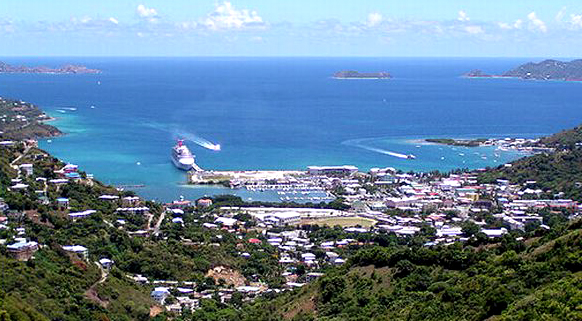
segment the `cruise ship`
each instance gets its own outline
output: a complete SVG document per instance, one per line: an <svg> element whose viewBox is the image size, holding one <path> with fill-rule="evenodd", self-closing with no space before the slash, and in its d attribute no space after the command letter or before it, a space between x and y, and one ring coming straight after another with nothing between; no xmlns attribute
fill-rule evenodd
<svg viewBox="0 0 582 321"><path fill-rule="evenodd" d="M195 164L195 160L193 155L185 144L183 140L178 140L177 144L172 148L171 157L172 161L176 167L182 170L191 170Z"/></svg>

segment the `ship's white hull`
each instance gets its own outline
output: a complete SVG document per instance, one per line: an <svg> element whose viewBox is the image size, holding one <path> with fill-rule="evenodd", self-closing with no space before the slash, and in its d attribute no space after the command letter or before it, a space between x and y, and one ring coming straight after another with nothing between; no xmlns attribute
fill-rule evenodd
<svg viewBox="0 0 582 321"><path fill-rule="evenodd" d="M187 171L192 169L193 167L194 161L193 157L192 159L187 158L185 159L179 159L179 160L174 157L171 157L172 161L177 168L183 170Z"/></svg>

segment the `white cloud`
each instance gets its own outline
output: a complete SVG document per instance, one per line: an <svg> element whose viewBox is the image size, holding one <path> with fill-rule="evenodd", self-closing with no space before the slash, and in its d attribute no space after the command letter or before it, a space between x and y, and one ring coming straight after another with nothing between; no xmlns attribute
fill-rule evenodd
<svg viewBox="0 0 582 321"><path fill-rule="evenodd" d="M570 17L570 24L575 28L582 28L582 14L578 15L574 14L571 14Z"/></svg>
<svg viewBox="0 0 582 321"><path fill-rule="evenodd" d="M500 29L504 29L508 30L514 28L508 23L502 22L498 22L498 26Z"/></svg>
<svg viewBox="0 0 582 321"><path fill-rule="evenodd" d="M377 12L373 12L368 15L366 24L370 27L373 27L379 25L383 20L383 15Z"/></svg>
<svg viewBox="0 0 582 321"><path fill-rule="evenodd" d="M156 22L159 18L159 16L157 10L153 8L149 8L142 4L141 4L137 6L137 13L139 17L147 20L151 22Z"/></svg>
<svg viewBox="0 0 582 321"><path fill-rule="evenodd" d="M521 19L517 19L514 23L498 22L497 25L500 29L509 30L521 30L523 26L523 20Z"/></svg>
<svg viewBox="0 0 582 321"><path fill-rule="evenodd" d="M481 34L485 32L481 26L471 25L472 26L467 26L464 28L467 33L472 34Z"/></svg>
<svg viewBox="0 0 582 321"><path fill-rule="evenodd" d="M223 2L222 4L218 4L213 12L208 15L202 24L209 29L214 30L237 29L251 28L253 27L264 28L266 24L256 11L251 11L247 9L238 10L229 2Z"/></svg>
<svg viewBox="0 0 582 321"><path fill-rule="evenodd" d="M120 24L119 23L119 22L116 18L112 17L111 16L108 20L112 23L116 25Z"/></svg>
<svg viewBox="0 0 582 321"><path fill-rule="evenodd" d="M181 22L177 24L176 24L178 28L185 30L192 30L197 28L198 24L197 22L191 21L187 21L185 22Z"/></svg>
<svg viewBox="0 0 582 321"><path fill-rule="evenodd" d="M466 22L470 21L470 19L465 11L461 10L458 12L458 16L457 20L462 22Z"/></svg>
<svg viewBox="0 0 582 321"><path fill-rule="evenodd" d="M15 27L11 21L1 20L0 21L0 31L6 32L7 33L11 33L15 31Z"/></svg>
<svg viewBox="0 0 582 321"><path fill-rule="evenodd" d="M92 18L88 16L84 16L80 18L72 17L71 20L72 22L77 23L79 22L83 24L86 24L92 21Z"/></svg>
<svg viewBox="0 0 582 321"><path fill-rule="evenodd" d="M529 29L532 30L538 30L544 33L547 32L547 28L546 24L542 20L538 18L535 12L531 12L527 17L528 17L530 23L529 24Z"/></svg>
<svg viewBox="0 0 582 321"><path fill-rule="evenodd" d="M567 9L567 7L562 7L558 12L555 17L555 20L558 22L562 22L564 16Z"/></svg>

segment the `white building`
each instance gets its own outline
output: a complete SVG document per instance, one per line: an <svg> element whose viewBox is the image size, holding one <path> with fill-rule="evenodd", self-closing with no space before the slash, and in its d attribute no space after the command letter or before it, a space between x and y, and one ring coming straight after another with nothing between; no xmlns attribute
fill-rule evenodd
<svg viewBox="0 0 582 321"><path fill-rule="evenodd" d="M86 247L79 245L73 245L69 246L64 246L62 247L64 251L75 253L79 255L84 259L87 260L88 258L88 250Z"/></svg>
<svg viewBox="0 0 582 321"><path fill-rule="evenodd" d="M169 288L165 287L156 287L151 293L151 298L160 304L164 304L166 298L170 295Z"/></svg>
<svg viewBox="0 0 582 321"><path fill-rule="evenodd" d="M33 174L33 164L22 164L18 167L26 174L24 175L29 176Z"/></svg>
<svg viewBox="0 0 582 321"><path fill-rule="evenodd" d="M347 175L355 173L359 170L356 166L348 165L344 165L342 166L308 166L308 174L313 175L321 175L338 174Z"/></svg>

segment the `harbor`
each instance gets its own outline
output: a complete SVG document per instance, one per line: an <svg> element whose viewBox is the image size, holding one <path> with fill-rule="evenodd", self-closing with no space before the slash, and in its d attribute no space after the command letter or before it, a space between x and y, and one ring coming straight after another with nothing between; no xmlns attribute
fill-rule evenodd
<svg viewBox="0 0 582 321"><path fill-rule="evenodd" d="M218 184L233 189L244 189L250 192L276 192L278 199L282 202L314 203L334 201L335 197L329 190L330 182L324 182L321 177L312 175L307 171L214 171L201 171L193 170L189 172L189 184L200 185Z"/></svg>

